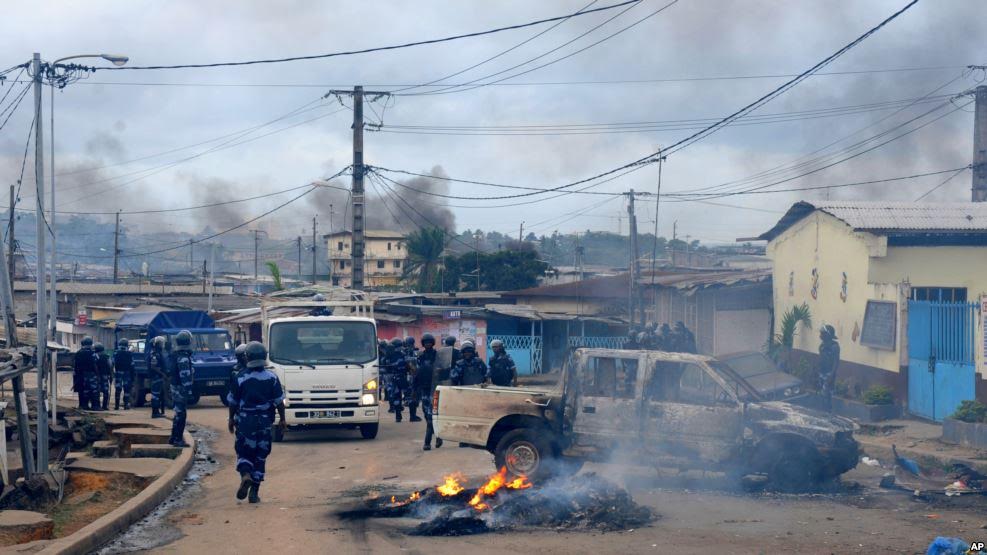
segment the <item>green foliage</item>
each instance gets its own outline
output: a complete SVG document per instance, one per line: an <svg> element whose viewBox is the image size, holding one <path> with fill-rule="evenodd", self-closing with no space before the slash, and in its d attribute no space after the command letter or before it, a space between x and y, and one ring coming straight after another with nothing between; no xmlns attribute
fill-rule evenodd
<svg viewBox="0 0 987 555"><path fill-rule="evenodd" d="M975 400L964 400L950 418L965 422L972 423L978 423L987 421L987 405Z"/></svg>
<svg viewBox="0 0 987 555"><path fill-rule="evenodd" d="M769 356L782 366L783 370L794 373L794 368L789 360L794 346L794 338L797 334L799 323L808 329L812 329L812 318L810 309L805 302L800 305L792 306L782 317L780 325L780 332L768 340L767 351Z"/></svg>
<svg viewBox="0 0 987 555"><path fill-rule="evenodd" d="M445 291L477 291L476 271L479 266L479 289L489 291L504 291L528 288L537 286L539 277L549 268L548 264L540 260L537 252L532 249L525 248L524 250L501 250L489 253L466 253L458 256L452 255L444 257L443 262L442 282Z"/></svg>
<svg viewBox="0 0 987 555"><path fill-rule="evenodd" d="M849 382L845 380L838 380L834 385L834 394L839 397L848 398L850 397L851 387Z"/></svg>
<svg viewBox="0 0 987 555"><path fill-rule="evenodd" d="M892 390L886 386L878 385L873 385L863 393L863 401L868 405L889 405L893 404L893 397Z"/></svg>
<svg viewBox="0 0 987 555"><path fill-rule="evenodd" d="M438 285L437 272L447 245L447 233L444 229L437 227L420 228L406 236L405 245L408 255L408 259L404 268L404 280L415 282L417 291L424 292L432 292L436 290Z"/></svg>
<svg viewBox="0 0 987 555"><path fill-rule="evenodd" d="M274 285L274 289L277 291L283 290L283 286L281 274L279 267L275 262L269 261L264 263L271 273Z"/></svg>

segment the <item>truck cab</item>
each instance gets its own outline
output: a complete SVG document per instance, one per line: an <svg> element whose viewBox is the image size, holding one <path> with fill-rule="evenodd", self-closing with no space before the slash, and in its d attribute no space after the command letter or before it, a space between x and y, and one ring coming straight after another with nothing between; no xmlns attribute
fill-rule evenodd
<svg viewBox="0 0 987 555"><path fill-rule="evenodd" d="M372 302L361 292L336 288L322 301L274 297L262 303L263 341L268 351L268 364L281 381L285 392L286 420L289 431L335 428L358 429L364 439L375 439L379 428L379 375L377 353L377 334ZM282 434L276 428L275 441L283 440Z"/></svg>

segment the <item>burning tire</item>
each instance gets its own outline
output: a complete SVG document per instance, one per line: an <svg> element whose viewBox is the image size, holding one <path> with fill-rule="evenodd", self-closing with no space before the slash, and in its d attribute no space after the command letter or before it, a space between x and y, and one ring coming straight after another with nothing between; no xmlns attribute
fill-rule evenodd
<svg viewBox="0 0 987 555"><path fill-rule="evenodd" d="M359 426L360 433L363 439L370 440L375 439L378 434L379 428L379 424L364 424Z"/></svg>
<svg viewBox="0 0 987 555"><path fill-rule="evenodd" d="M823 463L822 457L815 445L805 438L794 434L781 434L768 437L759 443L749 465L753 472L765 474L767 478L767 485L773 489L789 492L800 492L808 490L820 482Z"/></svg>
<svg viewBox="0 0 987 555"><path fill-rule="evenodd" d="M517 477L525 476L533 480L537 480L550 477L557 468L557 456L546 434L530 428L523 428L513 430L505 434L497 444L494 454L497 468L506 468L509 475Z"/></svg>

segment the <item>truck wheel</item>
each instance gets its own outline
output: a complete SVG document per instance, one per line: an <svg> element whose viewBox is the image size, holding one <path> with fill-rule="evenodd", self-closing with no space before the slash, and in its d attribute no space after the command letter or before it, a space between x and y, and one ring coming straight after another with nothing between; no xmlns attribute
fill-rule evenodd
<svg viewBox="0 0 987 555"><path fill-rule="evenodd" d="M188 406L194 406L199 403L201 396L199 393L193 393L192 395L186 402Z"/></svg>
<svg viewBox="0 0 987 555"><path fill-rule="evenodd" d="M378 434L379 428L379 424L364 424L359 426L359 428L362 438L368 440L375 439Z"/></svg>
<svg viewBox="0 0 987 555"><path fill-rule="evenodd" d="M275 425L272 431L272 436L273 442L284 442L284 433L283 429L279 426Z"/></svg>
<svg viewBox="0 0 987 555"><path fill-rule="evenodd" d="M823 464L822 457L813 443L804 437L786 434L766 438L759 443L749 465L753 472L766 475L767 480L765 485L774 490L796 493L804 492L819 484Z"/></svg>
<svg viewBox="0 0 987 555"><path fill-rule="evenodd" d="M495 463L498 469L505 468L510 476L525 476L532 480L536 480L548 478L559 471L556 454L545 434L531 428L519 428L505 434L498 443L495 449Z"/></svg>

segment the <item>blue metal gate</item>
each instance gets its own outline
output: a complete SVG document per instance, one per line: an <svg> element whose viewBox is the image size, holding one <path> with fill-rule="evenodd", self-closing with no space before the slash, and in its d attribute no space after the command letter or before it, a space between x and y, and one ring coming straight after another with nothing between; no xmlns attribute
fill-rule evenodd
<svg viewBox="0 0 987 555"><path fill-rule="evenodd" d="M506 351L514 360L519 375L536 374L541 373L542 353L542 338L538 336L506 335L487 335L488 345L495 339L503 341ZM493 355L488 346L487 361Z"/></svg>
<svg viewBox="0 0 987 555"><path fill-rule="evenodd" d="M908 395L908 407L910 412L919 416L939 421L952 414L962 401L975 398L975 365L976 333L979 307L977 303L954 303L923 301L908 301L908 340L909 346Z"/></svg>

